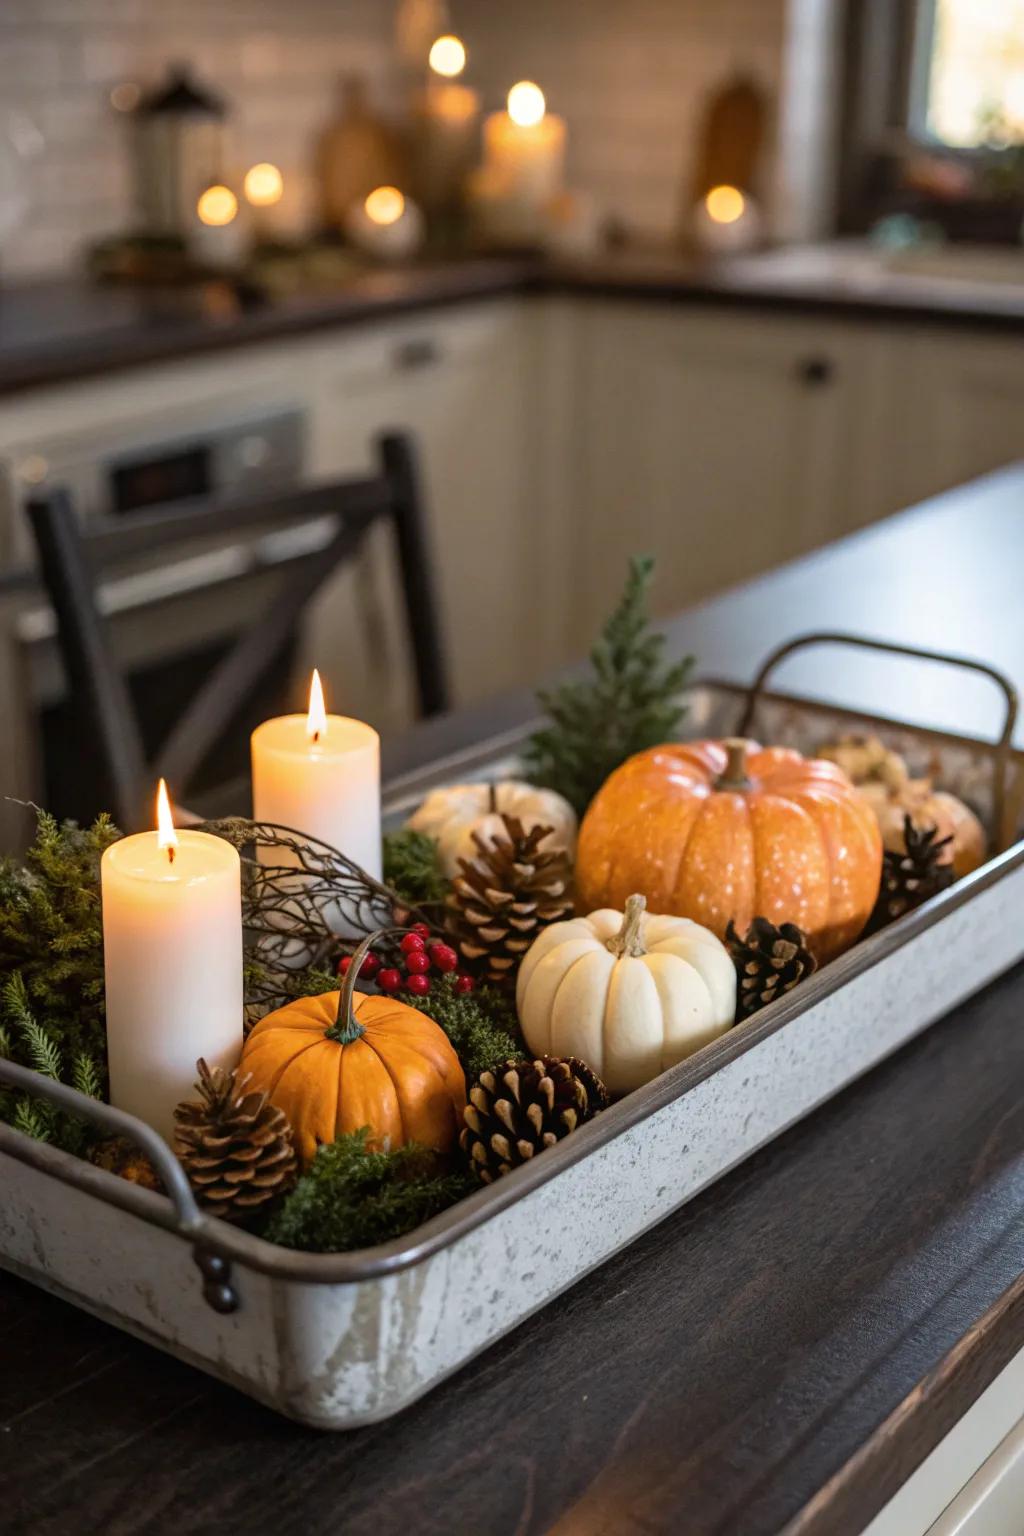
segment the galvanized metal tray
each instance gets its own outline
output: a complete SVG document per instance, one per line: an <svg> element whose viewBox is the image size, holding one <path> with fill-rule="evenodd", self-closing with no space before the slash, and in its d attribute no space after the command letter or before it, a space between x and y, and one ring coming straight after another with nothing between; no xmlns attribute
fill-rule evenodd
<svg viewBox="0 0 1024 1536"><path fill-rule="evenodd" d="M393 1414L962 1001L1024 955L1024 843L1008 846L1024 829L1024 755L1010 748L1016 703L1012 688L990 669L962 662L996 681L1006 701L1005 725L997 743L939 733L761 689L778 656L769 659L753 691L706 681L693 690L686 736L724 735L743 730L810 750L842 730L877 729L918 768L941 766L942 783L974 804L1001 850L978 872L837 959L798 989L611 1108L557 1147L396 1242L345 1255L309 1255L284 1250L199 1213L180 1167L156 1132L107 1106L90 1106L105 1127L135 1137L157 1165L169 1194L160 1197L0 1124L0 1265L236 1386L284 1414L322 1429L355 1427ZM470 774L498 775L514 769L525 730L459 754L390 786L386 811L395 821L433 785ZM73 1092L0 1060L0 1080L20 1084L78 1111L89 1105ZM877 643L830 635L827 640L885 649Z"/></svg>

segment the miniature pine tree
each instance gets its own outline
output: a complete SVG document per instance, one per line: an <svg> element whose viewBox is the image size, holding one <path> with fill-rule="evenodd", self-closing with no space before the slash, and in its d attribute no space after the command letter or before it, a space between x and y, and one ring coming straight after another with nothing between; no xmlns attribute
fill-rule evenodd
<svg viewBox="0 0 1024 1536"><path fill-rule="evenodd" d="M532 737L525 756L531 780L562 793L581 816L609 774L632 754L672 739L686 711L679 701L694 662L692 657L668 666L663 660L664 636L650 628L647 599L655 561L649 557L633 557L620 602L606 623L590 657L592 676L539 694L539 701L551 720Z"/></svg>

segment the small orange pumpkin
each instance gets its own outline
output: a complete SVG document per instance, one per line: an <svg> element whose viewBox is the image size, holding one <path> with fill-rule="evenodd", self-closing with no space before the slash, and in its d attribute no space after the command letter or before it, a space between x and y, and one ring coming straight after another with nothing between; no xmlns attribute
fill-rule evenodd
<svg viewBox="0 0 1024 1536"><path fill-rule="evenodd" d="M239 1078L251 1073L249 1091L263 1091L290 1119L302 1164L308 1166L320 1145L367 1126L374 1145L396 1147L412 1141L446 1156L455 1149L466 1099L464 1074L456 1054L442 1028L417 1010L388 996L366 996L347 987L341 991L301 998L264 1017L252 1030L243 1049ZM357 951L349 970L353 981L363 954Z"/></svg>
<svg viewBox="0 0 1024 1536"><path fill-rule="evenodd" d="M588 809L580 832L576 872L578 905L582 911L605 907L622 908L630 893L641 892L654 911L690 918L723 938L730 918L744 932L756 915L800 925L816 958L823 963L849 946L861 933L877 899L882 866L882 840L875 817L838 766L783 748L760 748L756 743L736 740L664 745L633 756L610 776Z"/></svg>

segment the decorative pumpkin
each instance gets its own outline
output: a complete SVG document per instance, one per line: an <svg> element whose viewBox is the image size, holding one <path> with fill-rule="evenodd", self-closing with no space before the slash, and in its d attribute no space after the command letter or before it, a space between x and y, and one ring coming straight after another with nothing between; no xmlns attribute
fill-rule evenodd
<svg viewBox="0 0 1024 1536"><path fill-rule="evenodd" d="M736 1006L736 975L733 961L723 944L708 929L682 917L645 915L645 897L632 894L622 911L598 910L586 917L551 925L536 940L522 962L517 983L517 1008L526 1043L535 1054L579 1057L603 1080L612 1095L630 1092L701 1048L733 1025Z"/></svg>
<svg viewBox="0 0 1024 1536"><path fill-rule="evenodd" d="M578 820L572 807L561 795L518 780L505 780L500 782L453 785L433 790L407 823L408 827L437 840L442 869L449 879L458 873L461 859L474 859L478 851L473 834L478 834L489 842L504 834L503 815L509 815L521 821L527 834L538 826L551 827L552 835L545 845L547 851L564 850L572 857L575 850Z"/></svg>
<svg viewBox="0 0 1024 1536"><path fill-rule="evenodd" d="M936 826L938 841L949 837L952 841L943 852L941 862L952 863L955 877L962 878L985 862L987 855L987 841L984 829L976 814L962 801L950 793L932 788L931 780L911 780L897 789L889 789L877 782L864 783L858 791L877 817L885 848L893 852L902 852L904 848L904 818L908 813L918 831Z"/></svg>
<svg viewBox="0 0 1024 1536"><path fill-rule="evenodd" d="M250 1074L248 1092L265 1092L290 1121L302 1165L308 1166L320 1145L367 1126L374 1144L394 1148L411 1141L447 1156L456 1148L466 1097L464 1073L444 1030L417 1010L389 996L368 996L354 991L355 977L376 933L356 952L341 991L301 998L270 1014L255 1025L244 1046L238 1075Z"/></svg>
<svg viewBox="0 0 1024 1536"><path fill-rule="evenodd" d="M987 858L987 840L983 826L974 812L962 801L946 791L934 789L930 778L912 779L904 758L886 747L877 735L850 734L820 748L820 755L841 765L877 817L886 850L899 853L904 851L904 816L909 814L916 828L922 831L935 826L938 840L953 838L942 854L942 862L951 862L957 879L979 867Z"/></svg>
<svg viewBox="0 0 1024 1536"><path fill-rule="evenodd" d="M631 892L641 891L655 910L691 918L724 939L730 918L743 933L757 914L776 924L792 922L802 929L819 964L845 950L860 935L878 898L883 845L876 819L840 768L829 762L805 759L794 750L732 740L663 745L633 756L610 776L588 809L582 825L577 854L577 898L583 908L622 904Z"/></svg>

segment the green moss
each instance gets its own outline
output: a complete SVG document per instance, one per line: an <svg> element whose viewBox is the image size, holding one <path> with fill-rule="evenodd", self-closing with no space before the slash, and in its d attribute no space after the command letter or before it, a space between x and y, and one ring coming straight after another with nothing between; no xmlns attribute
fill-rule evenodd
<svg viewBox="0 0 1024 1536"><path fill-rule="evenodd" d="M414 1000L416 1008L438 1023L448 1036L460 1060L468 1085L475 1082L480 1073L522 1054L523 1049L514 1007L510 999L494 989L484 987L464 995L456 992L454 976L447 975L432 981L430 994Z"/></svg>
<svg viewBox="0 0 1024 1536"><path fill-rule="evenodd" d="M316 1252L340 1252L372 1246L398 1238L473 1191L475 1183L466 1172L439 1173L433 1156L412 1144L393 1151L375 1151L368 1148L369 1131L365 1128L320 1148L312 1164L266 1227L264 1235L271 1241L290 1248Z"/></svg>
<svg viewBox="0 0 1024 1536"><path fill-rule="evenodd" d="M441 868L437 841L426 834L406 828L386 835L383 841L383 879L404 901L413 906L430 906L443 902L448 890L448 883Z"/></svg>

